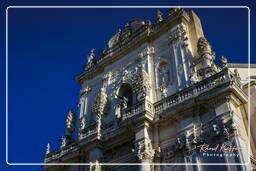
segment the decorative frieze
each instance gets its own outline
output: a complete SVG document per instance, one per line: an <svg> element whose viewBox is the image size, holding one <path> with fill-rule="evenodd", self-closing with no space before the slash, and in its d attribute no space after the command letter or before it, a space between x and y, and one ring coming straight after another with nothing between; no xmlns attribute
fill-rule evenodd
<svg viewBox="0 0 256 171"><path fill-rule="evenodd" d="M164 160L168 160L178 154L176 153L181 153L185 155L189 155L194 152L193 151L197 150L197 147L205 143L207 144L213 142L222 142L229 143L236 134L237 127L235 125L234 120L232 114L228 113L221 116L217 117L213 120L208 122L203 125L195 125L191 128L182 132L177 135L176 139L173 144L170 145L162 149L162 154L161 154L164 159ZM223 136L226 139L222 140Z"/></svg>

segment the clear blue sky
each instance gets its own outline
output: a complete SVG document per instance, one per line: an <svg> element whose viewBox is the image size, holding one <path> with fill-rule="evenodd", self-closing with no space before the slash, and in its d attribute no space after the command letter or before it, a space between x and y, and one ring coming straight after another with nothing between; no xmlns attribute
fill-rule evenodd
<svg viewBox="0 0 256 171"><path fill-rule="evenodd" d="M79 84L75 82L75 76L82 71L86 61L86 56L91 48L95 48L96 52L105 48L108 40L117 29L123 28L125 23L134 18L139 18L155 22L155 13L156 9L9 9L9 23L9 57L9 113L9 162L43 162L43 158L47 143L50 142L54 150L58 147L58 139L64 134L65 120L66 115L71 108L77 112L77 106L79 91ZM228 57L229 62L247 63L248 49L248 44L247 9L193 9L201 19L205 35L216 54L217 58L222 55ZM191 0L183 1L125 1L125 4L121 4L116 1L103 2L95 1L62 1L58 0L46 1L24 1L9 1L1 2L1 54L1 119L1 163L0 170L5 170L9 171L16 170L43 170L38 166L7 166L5 163L5 131L5 8L10 5L245 5L251 7L252 15L251 57L253 63L256 63L254 46L255 44L255 20L255 6L248 1L241 3L237 1L233 4L228 1L214 1L210 2L202 1L194 1L192 4ZM166 9L162 9L162 13L166 14Z"/></svg>

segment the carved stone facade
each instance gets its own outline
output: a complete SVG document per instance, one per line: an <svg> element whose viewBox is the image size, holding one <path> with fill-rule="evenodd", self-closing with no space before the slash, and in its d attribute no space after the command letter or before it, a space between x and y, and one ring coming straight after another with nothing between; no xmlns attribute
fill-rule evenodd
<svg viewBox="0 0 256 171"><path fill-rule="evenodd" d="M216 65L214 61L215 55L210 44L204 36L200 20L193 11L186 11L180 8L170 9L166 19L160 10L156 12L156 23L136 19L126 24L123 30L118 30L111 38L108 43L108 48L103 51L98 61L94 61L94 54L93 49L87 57L88 61L84 71L77 77L77 81L81 84L81 88L78 107L78 123L75 122L75 113L70 111L66 120L65 134L61 139L59 150L51 151L48 144L45 156L45 163L83 163L88 165L72 166L44 166L46 171L65 170L76 170L80 171L91 170L131 170L135 171L190 170L238 170L251 170L252 166L250 162L253 158L249 154L252 150L249 140L248 123L248 113L246 107L248 96L243 90L241 79L238 70L230 71L226 57L221 56L221 66ZM126 163L126 165L119 165L115 163ZM104 165L104 163L114 163L111 165ZM218 163L218 167L211 165ZM139 165L131 165L135 162Z"/></svg>

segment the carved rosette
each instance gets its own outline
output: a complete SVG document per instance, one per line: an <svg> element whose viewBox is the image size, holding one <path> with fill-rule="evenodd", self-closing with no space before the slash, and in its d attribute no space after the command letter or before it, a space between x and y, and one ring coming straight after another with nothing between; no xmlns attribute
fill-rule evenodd
<svg viewBox="0 0 256 171"><path fill-rule="evenodd" d="M143 161L152 162L154 160L155 150L153 149L151 141L148 139L145 139L138 141L135 146L136 152L136 154L139 159L139 160Z"/></svg>
<svg viewBox="0 0 256 171"><path fill-rule="evenodd" d="M102 114L106 113L108 100L107 96L103 88L101 88L95 98L92 105L92 112L98 115L104 115Z"/></svg>

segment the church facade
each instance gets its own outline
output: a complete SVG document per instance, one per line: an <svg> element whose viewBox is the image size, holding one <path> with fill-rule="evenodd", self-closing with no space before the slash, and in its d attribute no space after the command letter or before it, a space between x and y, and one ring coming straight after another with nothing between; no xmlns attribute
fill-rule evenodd
<svg viewBox="0 0 256 171"><path fill-rule="evenodd" d="M108 48L103 51L95 62L94 48L89 52L84 70L76 79L81 86L78 108L79 113L75 114L72 110L67 114L65 133L61 138L59 150L51 151L49 143L45 156L45 163L86 163L89 165L49 165L43 166L45 170L50 171L65 170L69 171L114 170L130 171L195 170L252 170L255 163L253 156L255 147L253 140L250 136L248 126L249 118L247 106L248 102L248 95L243 89L243 85L238 70L229 69L227 59L222 55L220 66L214 63L215 55L210 44L204 36L200 20L194 12L179 8L169 9L167 17L163 17L160 11L156 11L156 22L146 21L135 19L126 24L123 30L118 30L108 42Z"/></svg>

